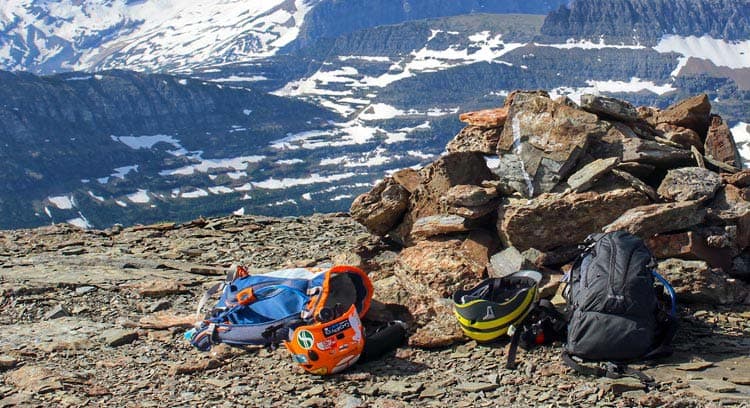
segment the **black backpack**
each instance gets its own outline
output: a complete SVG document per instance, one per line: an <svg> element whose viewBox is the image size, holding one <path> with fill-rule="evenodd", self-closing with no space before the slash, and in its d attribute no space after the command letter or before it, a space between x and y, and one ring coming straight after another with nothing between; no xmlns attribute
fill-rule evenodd
<svg viewBox="0 0 750 408"><path fill-rule="evenodd" d="M635 376L645 382L654 381L642 373L627 368L626 363L641 360L651 360L672 354L670 344L677 328L676 307L674 292L669 283L654 271L655 263L653 256L641 239L623 230L611 233L591 235L587 240L588 246L571 271L567 295L568 313L569 318L566 344L563 353L564 362L577 371L585 374L615 378L625 375ZM602 366L592 368L581 364L586 361L602 361L607 363ZM668 291L672 308L665 307L663 291ZM655 279L659 281L664 288L655 288Z"/></svg>

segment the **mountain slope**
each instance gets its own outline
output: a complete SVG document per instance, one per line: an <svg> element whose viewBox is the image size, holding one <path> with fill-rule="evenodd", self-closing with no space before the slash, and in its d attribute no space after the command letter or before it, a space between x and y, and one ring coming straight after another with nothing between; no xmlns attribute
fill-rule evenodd
<svg viewBox="0 0 750 408"><path fill-rule="evenodd" d="M571 38L591 40L598 43L601 38L610 43L640 44L654 46L665 35L695 36L700 37L705 35L730 41L746 40L750 38L750 1L743 0L576 0L568 7L563 7L549 14L541 30L547 41L564 41Z"/></svg>
<svg viewBox="0 0 750 408"><path fill-rule="evenodd" d="M257 58L274 54L279 49L295 39L305 15L316 0L265 0L261 1L165 0L128 1L122 0L77 0L47 1L9 0L0 4L0 68L46 73L74 70L86 70L114 68L180 72L197 65L222 63Z"/></svg>
<svg viewBox="0 0 750 408"><path fill-rule="evenodd" d="M206 0L66 0L58 1L36 0L8 0L0 3L0 69L29 71L44 74L74 70L91 71L116 68L142 71L184 73L206 66L255 60L275 55L283 48L298 49L322 38L333 38L365 28L414 20L479 12L492 13L520 12L545 14L568 0L418 0L404 1L382 0L269 0L257 1L235 0L220 1Z"/></svg>

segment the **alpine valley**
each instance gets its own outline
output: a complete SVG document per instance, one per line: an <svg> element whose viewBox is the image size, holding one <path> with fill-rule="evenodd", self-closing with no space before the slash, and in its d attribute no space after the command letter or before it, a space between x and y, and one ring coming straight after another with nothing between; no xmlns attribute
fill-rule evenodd
<svg viewBox="0 0 750 408"><path fill-rule="evenodd" d="M458 113L501 105L513 89L546 89L553 96L567 95L576 103L584 93L611 95L641 105L665 107L688 96L707 92L714 112L720 114L729 124L743 159L750 158L750 0L145 0L5 0L0 3L0 183L0 228L22 228L66 221L83 228L189 219L227 214L294 215L348 210L353 198L396 169L421 166L435 159L462 127Z"/></svg>

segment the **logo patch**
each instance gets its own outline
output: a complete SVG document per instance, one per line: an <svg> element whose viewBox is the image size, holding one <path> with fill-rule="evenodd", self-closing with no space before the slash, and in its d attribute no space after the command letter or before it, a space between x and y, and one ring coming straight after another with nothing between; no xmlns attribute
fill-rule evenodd
<svg viewBox="0 0 750 408"><path fill-rule="evenodd" d="M308 350L312 349L314 343L314 339L313 334L307 330L303 330L298 333L297 337L297 341L300 346L304 349Z"/></svg>
<svg viewBox="0 0 750 408"><path fill-rule="evenodd" d="M329 326L323 328L323 332L326 337L329 337L333 335L341 332L351 327L349 320L345 320Z"/></svg>
<svg viewBox="0 0 750 408"><path fill-rule="evenodd" d="M484 315L484 320L490 320L495 319L495 316L494 311L491 306L487 306L486 313L485 317Z"/></svg>

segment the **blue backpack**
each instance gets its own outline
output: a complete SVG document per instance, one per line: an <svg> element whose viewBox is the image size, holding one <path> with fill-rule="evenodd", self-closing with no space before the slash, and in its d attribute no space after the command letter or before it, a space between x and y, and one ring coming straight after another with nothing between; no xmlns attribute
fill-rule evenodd
<svg viewBox="0 0 750 408"><path fill-rule="evenodd" d="M197 312L200 316L202 308L212 295L221 291L220 300L196 328L186 333L186 338L199 350L208 351L213 344L224 343L235 346L256 345L267 346L284 340L289 331L337 308L355 306L361 318L368 311L373 292L372 284L365 272L353 266L335 266L329 269L308 268L285 269L258 275L249 275L244 267L238 267L236 272L230 273L224 282L214 286L204 295L199 304Z"/></svg>

